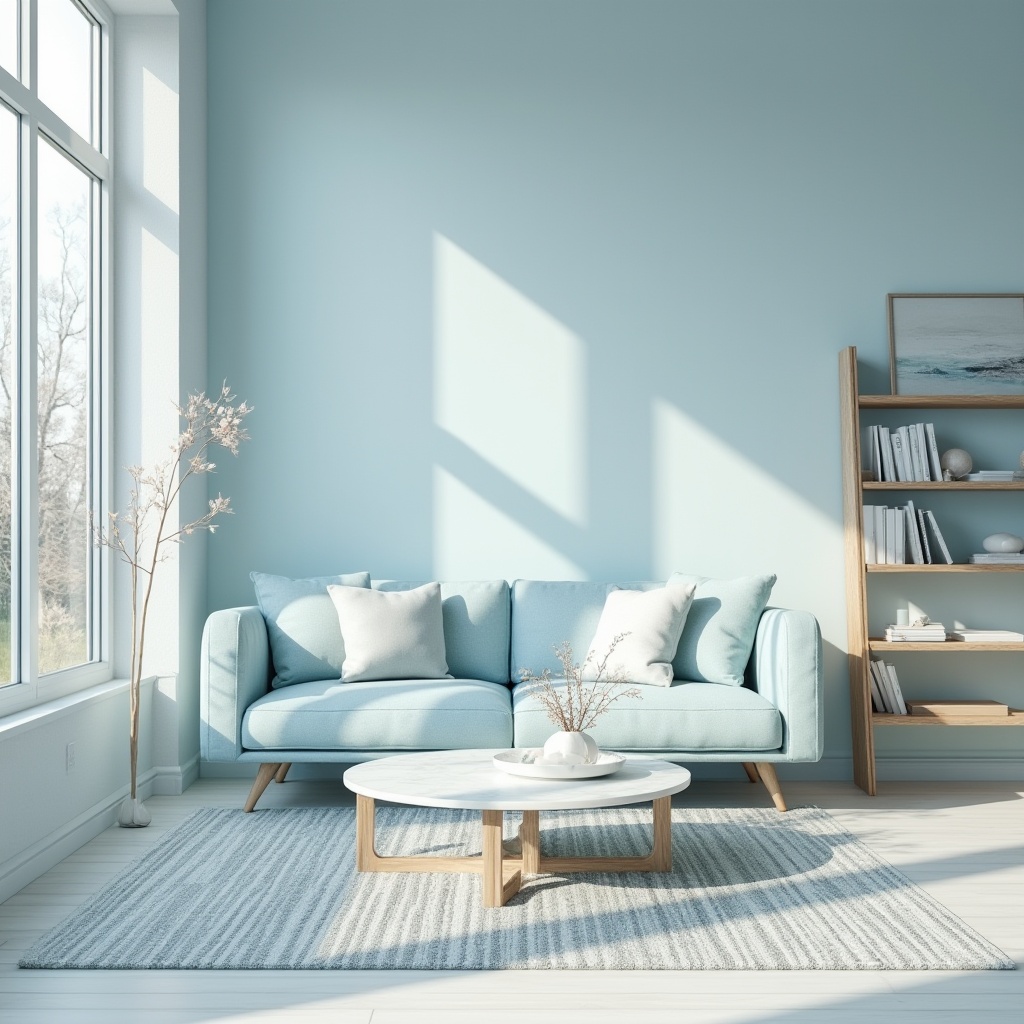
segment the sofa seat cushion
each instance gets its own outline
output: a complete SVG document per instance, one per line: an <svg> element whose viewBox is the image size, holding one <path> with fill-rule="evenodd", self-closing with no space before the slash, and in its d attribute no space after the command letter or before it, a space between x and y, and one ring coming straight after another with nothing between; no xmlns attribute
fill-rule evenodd
<svg viewBox="0 0 1024 1024"><path fill-rule="evenodd" d="M422 750L512 746L512 722L510 692L506 686L478 680L393 680L344 683L334 679L296 684L266 693L246 710L242 725L242 747L251 750Z"/></svg>
<svg viewBox="0 0 1024 1024"><path fill-rule="evenodd" d="M641 699L624 698L615 702L588 731L603 749L618 751L763 751L780 749L783 739L783 723L778 709L756 692L747 688L708 683L676 681L669 687L644 687ZM512 700L515 723L514 742L515 747L539 747L556 730L526 683L515 686Z"/></svg>

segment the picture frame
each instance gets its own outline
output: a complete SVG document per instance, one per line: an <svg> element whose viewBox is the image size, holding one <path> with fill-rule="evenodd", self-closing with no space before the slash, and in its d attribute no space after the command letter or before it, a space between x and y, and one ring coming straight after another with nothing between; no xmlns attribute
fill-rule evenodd
<svg viewBox="0 0 1024 1024"><path fill-rule="evenodd" d="M887 297L892 395L1024 395L1024 293L891 293Z"/></svg>

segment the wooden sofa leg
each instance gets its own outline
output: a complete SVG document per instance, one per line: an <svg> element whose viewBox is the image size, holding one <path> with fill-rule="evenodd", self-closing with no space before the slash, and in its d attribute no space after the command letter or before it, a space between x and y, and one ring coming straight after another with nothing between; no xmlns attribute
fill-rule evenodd
<svg viewBox="0 0 1024 1024"><path fill-rule="evenodd" d="M274 781L278 783L283 783L291 766L291 763L282 763L279 767L274 777Z"/></svg>
<svg viewBox="0 0 1024 1024"><path fill-rule="evenodd" d="M261 763L257 776L243 807L244 812L251 812L261 796L282 766L281 763Z"/></svg>
<svg viewBox="0 0 1024 1024"><path fill-rule="evenodd" d="M756 762L754 766L772 798L776 808L781 812L785 812L787 809L774 767L771 763L763 762Z"/></svg>
<svg viewBox="0 0 1024 1024"><path fill-rule="evenodd" d="M755 764L751 762L743 762L742 766L747 776L750 783L756 783L760 781Z"/></svg>

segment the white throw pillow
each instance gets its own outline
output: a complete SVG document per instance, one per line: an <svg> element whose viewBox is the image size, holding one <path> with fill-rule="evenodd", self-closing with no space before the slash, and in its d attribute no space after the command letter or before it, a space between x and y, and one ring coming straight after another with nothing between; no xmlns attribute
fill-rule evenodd
<svg viewBox="0 0 1024 1024"><path fill-rule="evenodd" d="M597 629L588 653L589 661L584 668L584 679L595 680L599 665L617 635L628 634L617 645L609 658L602 678L620 676L627 682L670 687L673 679L672 664L696 587L691 585L687 587L677 586L648 591L614 590L608 594Z"/></svg>
<svg viewBox="0 0 1024 1024"><path fill-rule="evenodd" d="M341 670L342 682L394 679L432 679L448 677L442 614L440 583L433 582L407 591L386 592L347 586L332 585L327 588L336 609L345 646L345 657Z"/></svg>

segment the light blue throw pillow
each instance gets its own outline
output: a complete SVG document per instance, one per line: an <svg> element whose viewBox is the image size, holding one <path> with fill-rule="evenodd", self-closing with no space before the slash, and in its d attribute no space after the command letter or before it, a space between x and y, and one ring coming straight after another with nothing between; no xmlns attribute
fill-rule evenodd
<svg viewBox="0 0 1024 1024"><path fill-rule="evenodd" d="M266 622L275 675L271 685L275 688L309 681L340 678L345 654L344 643L336 610L327 592L328 584L370 588L370 574L366 572L302 579L295 579L252 571L250 576L255 588L257 601Z"/></svg>
<svg viewBox="0 0 1024 1024"><path fill-rule="evenodd" d="M776 579L775 575L751 576L725 580L675 573L667 581L666 586L694 584L696 589L673 662L674 677L690 681L709 682L740 686L744 684L744 673L751 654L760 617L766 606Z"/></svg>

